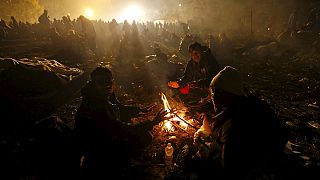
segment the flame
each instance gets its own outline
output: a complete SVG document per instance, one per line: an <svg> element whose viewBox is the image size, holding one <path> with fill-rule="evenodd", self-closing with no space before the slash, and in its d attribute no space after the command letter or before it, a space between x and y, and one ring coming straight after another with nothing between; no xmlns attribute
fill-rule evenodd
<svg viewBox="0 0 320 180"><path fill-rule="evenodd" d="M163 123L163 129L168 132L174 132L174 129L173 125L170 120L171 120L170 118L169 120L165 120ZM161 98L163 102L164 107L167 112L170 112L171 107L165 95L163 95L165 94L161 92ZM165 116L168 117L172 116L172 113L169 113Z"/></svg>
<svg viewBox="0 0 320 180"><path fill-rule="evenodd" d="M185 122L181 121L180 120L179 124L182 128L186 130L188 126Z"/></svg>
<svg viewBox="0 0 320 180"><path fill-rule="evenodd" d="M165 110L168 112L170 112L171 108L171 107L165 95L163 95L165 94L161 92L161 98L163 102Z"/></svg>
<svg viewBox="0 0 320 180"><path fill-rule="evenodd" d="M161 92L161 98L163 102L164 108L167 112L170 112L165 116L168 117L173 117L168 120L165 120L162 125L164 131L169 132L173 132L175 131L174 124L173 126L172 122L180 122L178 123L181 129L187 130L188 126L188 124L182 121L179 117L183 117L184 116L184 112L183 114L178 114L170 113L171 109L172 109L164 93Z"/></svg>
<svg viewBox="0 0 320 180"><path fill-rule="evenodd" d="M174 132L175 129L174 128L172 124L169 120L165 120L167 121L164 121L164 126L163 124L164 129L168 132Z"/></svg>

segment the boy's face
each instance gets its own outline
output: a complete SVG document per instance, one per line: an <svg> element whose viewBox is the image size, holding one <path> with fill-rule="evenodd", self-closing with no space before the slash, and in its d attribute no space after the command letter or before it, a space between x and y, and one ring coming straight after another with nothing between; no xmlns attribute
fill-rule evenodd
<svg viewBox="0 0 320 180"><path fill-rule="evenodd" d="M196 50L193 50L189 53L191 54L191 58L194 62L199 63L200 61L201 55L200 51Z"/></svg>
<svg viewBox="0 0 320 180"><path fill-rule="evenodd" d="M108 97L114 92L114 82L112 79L112 82L100 81L98 82L100 83L96 83L96 86L99 91L100 92Z"/></svg>

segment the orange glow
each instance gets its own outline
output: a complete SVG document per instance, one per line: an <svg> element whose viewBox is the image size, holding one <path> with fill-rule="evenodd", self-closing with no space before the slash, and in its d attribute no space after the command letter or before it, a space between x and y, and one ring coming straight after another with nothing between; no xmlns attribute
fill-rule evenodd
<svg viewBox="0 0 320 180"><path fill-rule="evenodd" d="M165 120L161 125L163 130L167 132L174 132L175 130L175 128L173 124L171 123L175 122L178 122L178 124L176 125L180 126L181 129L187 130L188 126L188 124L184 122L181 118L183 118L185 114L183 113L175 113L171 112L172 109L164 93L161 93L161 98L163 102L164 108L167 112L170 112L165 116L168 117L173 117L168 120ZM190 120L191 122L193 121L191 120Z"/></svg>
<svg viewBox="0 0 320 180"><path fill-rule="evenodd" d="M171 106L170 106L166 97L164 94L164 93L161 92L161 98L163 102L165 110L168 112L170 112L171 108Z"/></svg>
<svg viewBox="0 0 320 180"><path fill-rule="evenodd" d="M188 127L188 126L185 122L181 121L180 120L179 124L185 131Z"/></svg>

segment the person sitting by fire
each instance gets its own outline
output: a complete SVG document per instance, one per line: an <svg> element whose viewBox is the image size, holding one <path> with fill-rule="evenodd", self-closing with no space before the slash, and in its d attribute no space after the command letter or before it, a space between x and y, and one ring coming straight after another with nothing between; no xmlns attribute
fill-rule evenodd
<svg viewBox="0 0 320 180"><path fill-rule="evenodd" d="M202 46L200 43L196 42L189 46L189 53L191 57L186 66L184 73L182 77L179 81L172 81L168 82L168 86L176 89L180 88L181 93L187 96L182 96L182 100L187 99L186 97L195 96L195 99L199 99L198 96L203 97L208 97L208 89L211 79L220 71L220 67L217 61L211 52L210 48L206 46Z"/></svg>
<svg viewBox="0 0 320 180"><path fill-rule="evenodd" d="M167 55L168 54L166 54L160 49L160 45L156 43L154 45L154 53L157 59L160 63L168 63L168 59L169 59Z"/></svg>
<svg viewBox="0 0 320 180"><path fill-rule="evenodd" d="M147 111L144 109L122 105L115 99L114 90L115 85L112 73L110 69L106 67L97 67L91 74L91 80L82 89L82 102L76 113L74 130L75 132L75 140L79 147L80 153L79 157L81 173L86 179L107 178L113 173L118 176L125 175L124 170L128 165L130 159L139 155L145 147L151 143L152 139L152 135L150 132L155 125L166 119L167 111L160 110L156 115L152 121L148 120L138 123L132 123L122 119L124 114L136 114L142 111ZM112 162L112 166L107 162Z"/></svg>
<svg viewBox="0 0 320 180"><path fill-rule="evenodd" d="M285 124L280 121L275 113L269 105L254 95L246 95L244 87L238 70L230 66L225 66L212 80L209 88L211 93L211 98L214 106L215 116L209 119L204 116L202 126L194 135L194 152L197 158L191 160L187 167L196 173L199 179L210 176L216 176L217 179L242 179L254 174L253 172L264 172L278 164L284 152L284 149L287 142L289 133Z"/></svg>

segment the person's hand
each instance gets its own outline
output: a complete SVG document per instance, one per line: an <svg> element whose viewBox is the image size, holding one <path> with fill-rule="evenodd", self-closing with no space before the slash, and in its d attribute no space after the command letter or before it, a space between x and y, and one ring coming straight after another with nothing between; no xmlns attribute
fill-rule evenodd
<svg viewBox="0 0 320 180"><path fill-rule="evenodd" d="M156 125L165 120L167 120L171 118L172 117L166 115L170 112L168 112L164 109L162 109L164 108L160 109L154 118L153 121L152 121L154 125Z"/></svg>
<svg viewBox="0 0 320 180"><path fill-rule="evenodd" d="M212 136L212 132L210 127L209 122L205 114L202 113L200 116L200 118L203 122L201 127L194 133L194 142L196 142L198 140L205 141L211 134Z"/></svg>
<svg viewBox="0 0 320 180"><path fill-rule="evenodd" d="M168 86L176 89L180 87L179 83L175 81L171 81L167 83Z"/></svg>
<svg viewBox="0 0 320 180"><path fill-rule="evenodd" d="M189 82L188 85L192 88L194 88L199 87L197 82L195 81L191 81L193 82Z"/></svg>
<svg viewBox="0 0 320 180"><path fill-rule="evenodd" d="M202 128L198 129L194 134L194 142L200 141L204 141L204 139L206 136L206 135Z"/></svg>
<svg viewBox="0 0 320 180"><path fill-rule="evenodd" d="M144 107L139 109L141 113L147 113L151 111L152 111L152 110L155 105L151 105L151 106Z"/></svg>

